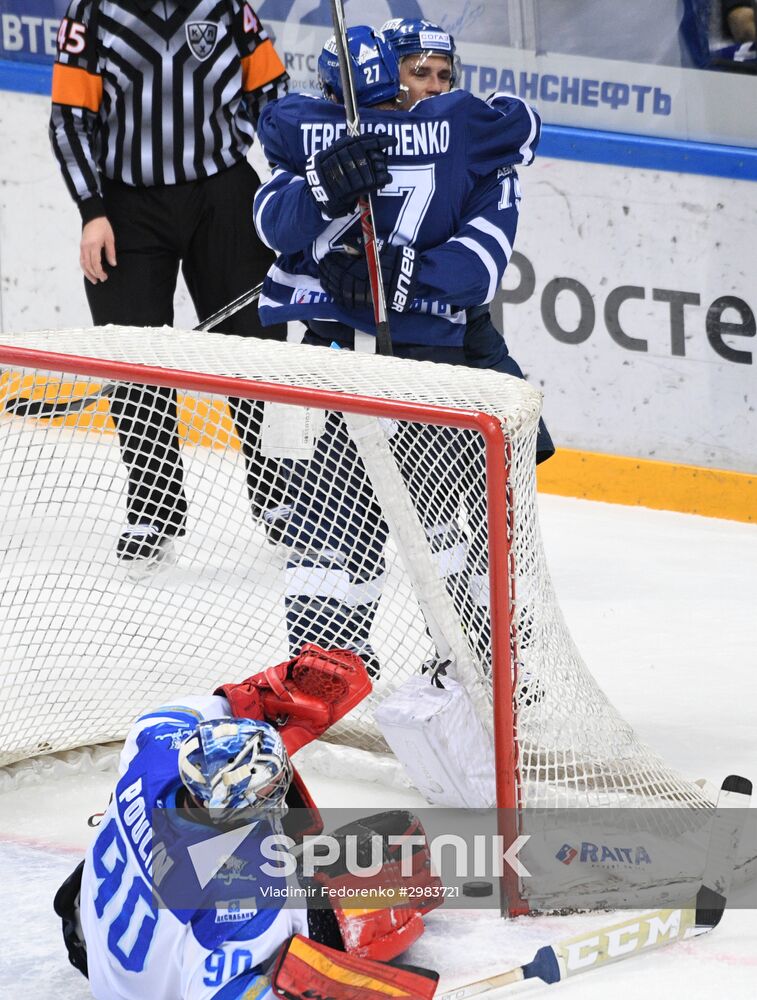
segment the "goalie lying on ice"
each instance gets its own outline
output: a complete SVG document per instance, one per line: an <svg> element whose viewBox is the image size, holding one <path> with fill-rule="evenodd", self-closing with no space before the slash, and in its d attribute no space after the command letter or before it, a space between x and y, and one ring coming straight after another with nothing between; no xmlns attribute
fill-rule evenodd
<svg viewBox="0 0 757 1000"><path fill-rule="evenodd" d="M235 684L224 685L214 695L189 698L141 716L129 732L119 761L119 779L87 857L57 892L55 902L71 962L88 977L97 1000L239 1000L271 996L356 998L380 995L430 999L437 983L434 975L384 964L405 949L423 930L422 912L405 906L371 910L310 909L301 905L316 889L315 879L308 890L298 883L294 907L278 898L261 906L258 898L275 883L263 877L262 842L271 834L297 843L322 831L322 820L289 756L322 733L371 692L371 683L361 659L353 653L310 645L295 658ZM343 874L332 869L318 877L320 887L344 882ZM377 831L383 834L381 817L373 817ZM413 825L404 813L400 822Z"/></svg>

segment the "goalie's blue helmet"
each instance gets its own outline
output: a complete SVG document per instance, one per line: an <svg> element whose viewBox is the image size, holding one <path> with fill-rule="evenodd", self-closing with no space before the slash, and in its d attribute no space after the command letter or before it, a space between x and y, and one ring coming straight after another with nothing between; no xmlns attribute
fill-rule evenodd
<svg viewBox="0 0 757 1000"><path fill-rule="evenodd" d="M360 107L368 107L394 99L400 90L398 61L394 52L381 33L366 25L360 25L347 29L347 44L355 88L356 103ZM318 60L318 80L324 96L329 97L333 94L340 103L345 103L335 39L332 35L324 46Z"/></svg>
<svg viewBox="0 0 757 1000"><path fill-rule="evenodd" d="M449 57L452 72L451 85L454 86L460 75L460 63L453 36L438 25L427 20L394 18L384 23L380 30L400 62L407 56L424 53Z"/></svg>
<svg viewBox="0 0 757 1000"><path fill-rule="evenodd" d="M184 739L180 747L178 763L181 780L195 800L207 806L213 820L226 820L234 811L249 808L254 813L269 813L283 808L283 801L292 779L292 766L278 730L265 722L242 718L223 717L200 722L195 731Z"/></svg>

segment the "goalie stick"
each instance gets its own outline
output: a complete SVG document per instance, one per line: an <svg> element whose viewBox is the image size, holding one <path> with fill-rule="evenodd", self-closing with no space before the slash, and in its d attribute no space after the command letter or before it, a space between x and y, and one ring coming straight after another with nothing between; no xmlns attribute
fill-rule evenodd
<svg viewBox="0 0 757 1000"><path fill-rule="evenodd" d="M709 932L720 923L725 907L743 822L740 813L729 819L728 812L732 808L743 809L748 808L753 785L747 778L731 775L724 780L719 793L706 858L702 884L691 903L682 907L656 910L601 928L595 928L553 945L540 948L532 960L521 966L436 995L435 1000L463 1000L530 979L538 979L548 984L554 984L572 976L628 958L679 940L692 938Z"/></svg>
<svg viewBox="0 0 757 1000"><path fill-rule="evenodd" d="M392 355L392 344L386 309L386 300L381 276L378 245L374 229L372 204L370 194L359 198L359 211L373 303L377 354ZM330 0L331 13L343 92L348 134L355 137L359 134L360 126L356 95L350 60L343 4L342 0Z"/></svg>
<svg viewBox="0 0 757 1000"><path fill-rule="evenodd" d="M97 391L82 397L57 402L47 401L43 399L33 400L25 396L18 396L5 400L4 407L6 411L18 416L38 416L48 418L65 416L82 411L95 403L112 395L118 383L106 382ZM260 283L223 307L200 323L195 329L200 332L211 329L259 297L264 283Z"/></svg>

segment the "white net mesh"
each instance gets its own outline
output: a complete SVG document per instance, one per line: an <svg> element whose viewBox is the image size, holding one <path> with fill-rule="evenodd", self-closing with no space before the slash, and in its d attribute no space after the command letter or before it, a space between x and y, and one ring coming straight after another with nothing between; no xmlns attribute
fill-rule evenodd
<svg viewBox="0 0 757 1000"><path fill-rule="evenodd" d="M106 329L4 335L6 345L193 373L178 394L179 450L172 436L170 392L142 386L138 368L114 389L102 378L61 374L50 360L19 368L0 347L0 555L0 762L119 739L139 712L185 693L203 691L284 660L305 641L354 646L375 674L375 692L329 738L378 754L387 752L371 716L376 704L434 654L437 626L428 627L419 606L419 577L437 591L430 604L447 642L469 664L463 673L491 730L491 675L489 553L503 542L486 534L487 470L482 439L476 431L405 421L399 405L395 419L376 420L339 414L340 393L491 414L501 423L512 446L510 477L518 679L515 685L521 802L528 805L703 804L702 791L673 772L639 740L603 695L584 665L565 627L546 569L536 513L534 455L541 396L521 381L490 372L192 332ZM291 402L312 403L311 389L333 393L312 455L281 460L260 456L261 405L207 389L214 375L299 387ZM174 539L176 562L117 558L117 543L126 523L127 495L134 522L159 522ZM395 525L397 503L414 510L426 551L405 564L398 553L409 545ZM100 398L64 416L20 414L18 397L57 403L101 392ZM384 450L378 465L360 461L362 435ZM277 441L297 427L298 408L273 430ZM403 497L385 499L399 481ZM123 454L110 415L117 416Z"/></svg>

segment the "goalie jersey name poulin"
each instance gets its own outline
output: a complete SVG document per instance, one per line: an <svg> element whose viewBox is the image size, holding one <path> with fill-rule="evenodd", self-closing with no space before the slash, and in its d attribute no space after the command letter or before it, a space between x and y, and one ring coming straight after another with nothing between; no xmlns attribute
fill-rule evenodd
<svg viewBox="0 0 757 1000"><path fill-rule="evenodd" d="M519 98L497 94L487 103L466 92L457 91L423 100L407 111L361 108L361 131L390 134L397 142L387 157L392 180L372 198L376 236L394 244L409 245L424 256L415 298L408 312L390 313L393 341L455 347L462 345L466 307L492 299L511 252L517 226L519 190L515 166L532 162L541 126L536 113ZM361 232L357 213L325 223L304 181L307 159L347 133L343 108L325 99L293 94L263 110L258 135L275 172L255 197L255 223L264 240L280 254L265 283L258 310L264 323L313 319L333 320L374 333L372 310L346 312L323 291L318 276L318 260Z"/></svg>
<svg viewBox="0 0 757 1000"><path fill-rule="evenodd" d="M209 1000L224 992L224 986L238 977L239 987L261 985L260 995L267 991L267 979L256 982L259 968L295 933L307 934L307 912L298 905L287 908L273 900L263 909L249 909L242 897L237 907L230 898L215 907L207 899L183 909L155 907L153 887L164 897L172 878L187 883L188 865L174 863L184 843L193 843L202 827L176 818L178 838L167 857L156 831L156 809L177 813L175 795L181 784L178 771L179 748L183 738L193 731L200 718L216 718L230 714L229 703L218 696L187 698L179 705L167 706L139 719L128 735L119 763L119 781L86 858L81 887L81 920L86 941L90 985L96 998L119 996L125 1000L172 1000L179 995L189 1000ZM251 885L245 872L230 872L230 897ZM207 885L209 899L218 899L218 880Z"/></svg>

